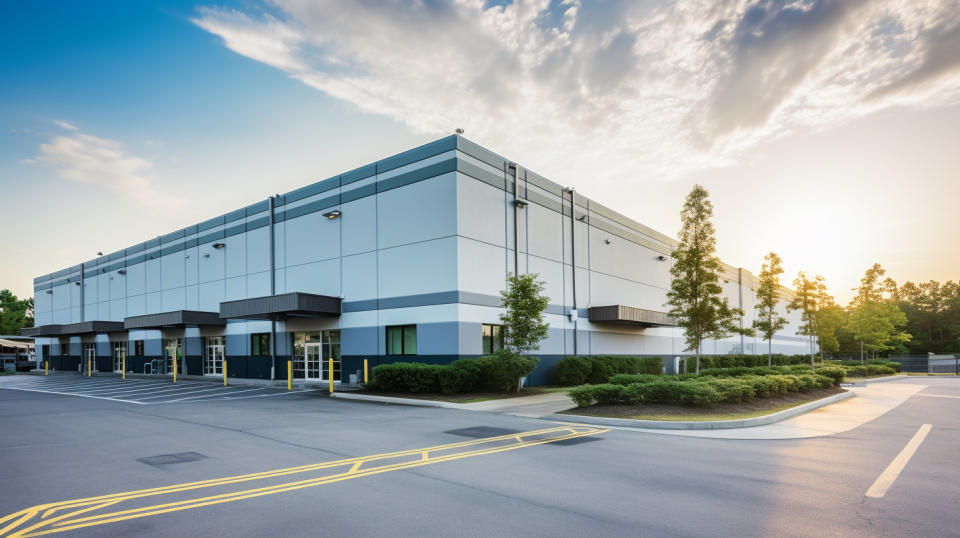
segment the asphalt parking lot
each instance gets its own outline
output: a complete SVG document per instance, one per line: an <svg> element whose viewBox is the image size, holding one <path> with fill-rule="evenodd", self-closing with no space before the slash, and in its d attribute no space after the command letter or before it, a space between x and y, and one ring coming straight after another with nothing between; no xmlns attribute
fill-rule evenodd
<svg viewBox="0 0 960 538"><path fill-rule="evenodd" d="M226 399L227 394L157 405L33 390L6 390L23 376L0 376L0 447L8 462L0 468L0 535L62 533L81 536L268 536L510 536L515 535L550 536L956 536L960 525L960 472L954 462L960 441L960 379L904 379L929 386L883 416L844 434L797 441L707 439L565 425L541 420L479 412L386 405L328 399L322 390L267 397ZM867 498L866 493L925 423L930 431L884 496Z"/></svg>

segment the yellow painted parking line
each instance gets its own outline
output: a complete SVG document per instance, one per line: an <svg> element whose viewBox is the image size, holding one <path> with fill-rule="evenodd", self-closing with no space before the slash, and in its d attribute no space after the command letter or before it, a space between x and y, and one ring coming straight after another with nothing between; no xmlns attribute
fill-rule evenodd
<svg viewBox="0 0 960 538"><path fill-rule="evenodd" d="M875 481L868 490L865 495L867 497L878 498L883 497L902 471L929 432L932 426L931 424L924 424L918 430L907 444Z"/></svg>
<svg viewBox="0 0 960 538"><path fill-rule="evenodd" d="M917 396L932 397L943 398L956 399L960 399L960 396L948 395L919 393L915 395Z"/></svg>
<svg viewBox="0 0 960 538"><path fill-rule="evenodd" d="M242 475L38 505L8 515L0 519L0 536L22 537L36 536L224 503L333 483L356 478L465 458L496 453L603 433L610 430L582 425L557 427L428 447L313 464ZM337 471L332 474L190 499L133 507L116 511L95 513L121 503L134 504L136 500L213 487L269 479L282 476L321 471L331 469Z"/></svg>

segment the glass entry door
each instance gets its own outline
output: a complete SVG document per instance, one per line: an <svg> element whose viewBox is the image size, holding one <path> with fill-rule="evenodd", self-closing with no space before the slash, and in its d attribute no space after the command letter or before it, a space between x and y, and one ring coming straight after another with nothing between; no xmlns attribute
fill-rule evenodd
<svg viewBox="0 0 960 538"><path fill-rule="evenodd" d="M178 361L178 374L186 374L183 367L184 365L182 361L182 338L169 338L164 340L164 353L166 373L168 374L172 374L174 361Z"/></svg>
<svg viewBox="0 0 960 538"><path fill-rule="evenodd" d="M332 357L334 362L333 375L334 381L340 381L340 330L327 330L326 331L304 332L293 333L294 346L293 361L293 378L317 381L329 381L329 361Z"/></svg>
<svg viewBox="0 0 960 538"><path fill-rule="evenodd" d="M127 342L113 342L113 371L116 373L122 373L124 362L127 352Z"/></svg>
<svg viewBox="0 0 960 538"><path fill-rule="evenodd" d="M317 343L309 343L304 345L305 355L305 378L309 380L319 380L323 379L322 374L322 362L323 358L321 352L321 344Z"/></svg>
<svg viewBox="0 0 960 538"><path fill-rule="evenodd" d="M81 368L83 373L87 373L89 368L91 370L96 370L96 344L90 343L84 345L84 360L82 361Z"/></svg>
<svg viewBox="0 0 960 538"><path fill-rule="evenodd" d="M204 374L209 375L222 376L223 372L223 363L225 351L224 337L220 336L218 337L210 337L206 338L204 369Z"/></svg>

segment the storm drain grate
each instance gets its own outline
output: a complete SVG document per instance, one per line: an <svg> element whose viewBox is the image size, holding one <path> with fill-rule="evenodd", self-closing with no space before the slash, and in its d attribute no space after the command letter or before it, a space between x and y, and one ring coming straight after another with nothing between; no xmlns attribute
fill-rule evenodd
<svg viewBox="0 0 960 538"><path fill-rule="evenodd" d="M152 456L138 459L139 462L154 466L158 466L183 463L201 460L208 458L204 455L196 452L182 452L184 453L165 454Z"/></svg>
<svg viewBox="0 0 960 538"><path fill-rule="evenodd" d="M521 433L520 430L516 430L492 427L484 426L476 426L478 427L465 428L447 431L443 433L474 438L479 438L494 437L519 433Z"/></svg>

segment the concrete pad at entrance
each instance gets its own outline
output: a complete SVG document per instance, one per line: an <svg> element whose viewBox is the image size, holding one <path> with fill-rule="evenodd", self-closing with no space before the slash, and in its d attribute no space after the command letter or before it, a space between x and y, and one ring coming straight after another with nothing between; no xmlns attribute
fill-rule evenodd
<svg viewBox="0 0 960 538"><path fill-rule="evenodd" d="M630 430L661 434L708 438L737 439L799 439L826 436L846 432L875 419L900 405L913 395L925 389L927 385L911 384L885 383L849 388L856 396L777 423L761 426L720 430L671 430L636 428L625 428Z"/></svg>

